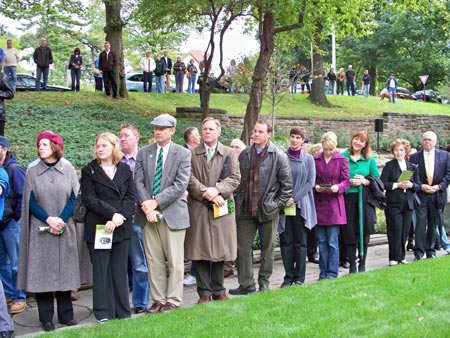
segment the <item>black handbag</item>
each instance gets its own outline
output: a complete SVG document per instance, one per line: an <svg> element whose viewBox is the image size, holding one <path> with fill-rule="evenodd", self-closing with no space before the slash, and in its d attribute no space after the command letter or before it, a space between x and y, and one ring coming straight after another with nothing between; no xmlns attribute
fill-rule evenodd
<svg viewBox="0 0 450 338"><path fill-rule="evenodd" d="M78 193L76 198L72 217L75 222L78 223L85 223L86 216L87 212L87 210L83 202L82 196L81 193L81 188Z"/></svg>

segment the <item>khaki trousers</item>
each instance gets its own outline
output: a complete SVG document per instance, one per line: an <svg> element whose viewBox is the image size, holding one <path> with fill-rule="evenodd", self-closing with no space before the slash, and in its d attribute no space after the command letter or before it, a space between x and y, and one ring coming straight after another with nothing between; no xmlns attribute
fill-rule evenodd
<svg viewBox="0 0 450 338"><path fill-rule="evenodd" d="M164 304L168 301L177 306L181 305L183 294L184 258L184 242L186 230L170 230L164 218L156 223L151 223L147 222L142 231L144 247L148 264L151 295L152 301Z"/></svg>

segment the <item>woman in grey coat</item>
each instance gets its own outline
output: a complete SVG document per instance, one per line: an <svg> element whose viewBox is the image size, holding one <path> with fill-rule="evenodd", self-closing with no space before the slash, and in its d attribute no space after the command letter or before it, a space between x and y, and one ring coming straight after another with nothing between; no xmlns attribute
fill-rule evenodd
<svg viewBox="0 0 450 338"><path fill-rule="evenodd" d="M39 319L45 331L52 331L56 328L52 322L54 311L54 298L56 295L58 320L62 324L72 326L77 324L74 318L71 296L71 289L77 289L80 285L76 229L72 217L73 208L79 186L75 169L70 163L62 158L63 141L60 136L48 131L39 134L36 142L40 159L38 163L28 169L24 186L21 222L21 237L19 251L19 266L17 288L35 293L39 315Z"/></svg>

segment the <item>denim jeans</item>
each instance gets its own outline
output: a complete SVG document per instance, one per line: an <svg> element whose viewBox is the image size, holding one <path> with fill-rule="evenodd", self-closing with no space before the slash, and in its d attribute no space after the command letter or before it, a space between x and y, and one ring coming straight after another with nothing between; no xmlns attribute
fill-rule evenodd
<svg viewBox="0 0 450 338"><path fill-rule="evenodd" d="M390 87L389 86L388 90L391 95L392 104L393 103L395 103L396 92L396 88Z"/></svg>
<svg viewBox="0 0 450 338"><path fill-rule="evenodd" d="M41 89L41 85L40 80L42 74L43 76L43 83L42 90L46 91L47 90L47 86L49 71L49 67L43 67L37 66L36 73L35 91L40 91Z"/></svg>
<svg viewBox="0 0 450 338"><path fill-rule="evenodd" d="M319 279L330 278L337 278L339 270L339 246L338 241L340 229L340 225L322 226L317 225L315 228L317 237L320 254L319 259L319 264L320 272Z"/></svg>
<svg viewBox="0 0 450 338"><path fill-rule="evenodd" d="M370 84L364 84L363 91L364 97L367 97L365 98L369 97Z"/></svg>
<svg viewBox="0 0 450 338"><path fill-rule="evenodd" d="M195 87L196 83L197 75L196 73L191 73L191 77L188 80L188 93L195 93Z"/></svg>
<svg viewBox="0 0 450 338"><path fill-rule="evenodd" d="M450 249L450 242L446 233L445 227L443 226L442 225L440 232L437 226L436 229L436 237L440 239L441 247L445 250Z"/></svg>
<svg viewBox="0 0 450 338"><path fill-rule="evenodd" d="M24 290L16 291L16 285L18 265L18 256L20 233L20 220L11 219L8 224L2 232L0 232L0 275L4 288L6 298L10 298L14 301L26 301L26 294Z"/></svg>
<svg viewBox="0 0 450 338"><path fill-rule="evenodd" d="M328 90L328 94L334 94L335 82L336 81L329 81Z"/></svg>
<svg viewBox="0 0 450 338"><path fill-rule="evenodd" d="M296 94L297 92L297 84L295 80L293 83L292 81L290 85L291 91L292 94Z"/></svg>
<svg viewBox="0 0 450 338"><path fill-rule="evenodd" d="M133 287L132 302L135 308L138 307L147 307L149 298L149 289L148 270L144 248L142 242L142 229L137 225L133 224L133 234L130 240L129 249L129 257L132 265L133 283Z"/></svg>
<svg viewBox="0 0 450 338"><path fill-rule="evenodd" d="M4 68L4 72L8 77L9 78L11 87L14 92L16 91L17 73L17 67L15 66L5 66Z"/></svg>
<svg viewBox="0 0 450 338"><path fill-rule="evenodd" d="M157 76L159 75L155 75L156 83L156 92L159 93L163 93L164 76L165 75Z"/></svg>
<svg viewBox="0 0 450 338"><path fill-rule="evenodd" d="M81 69L79 68L72 68L71 71L71 87L72 91L80 91L80 83Z"/></svg>
<svg viewBox="0 0 450 338"><path fill-rule="evenodd" d="M346 83L346 87L348 96L353 95L351 96L355 96L355 91L356 93L355 86L353 80L347 80Z"/></svg>

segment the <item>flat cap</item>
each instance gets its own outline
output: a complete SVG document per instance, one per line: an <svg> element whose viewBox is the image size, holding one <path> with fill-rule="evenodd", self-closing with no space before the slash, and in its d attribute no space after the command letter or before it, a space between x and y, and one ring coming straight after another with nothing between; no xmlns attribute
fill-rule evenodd
<svg viewBox="0 0 450 338"><path fill-rule="evenodd" d="M150 123L152 126L157 127L163 128L168 127L176 127L176 119L172 116L168 114L161 114L153 119Z"/></svg>

